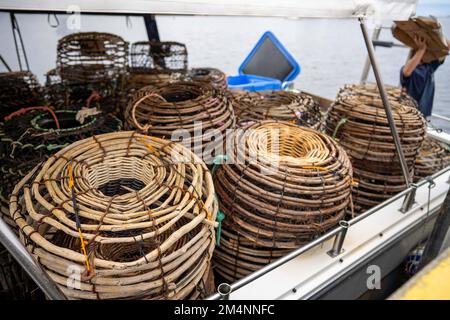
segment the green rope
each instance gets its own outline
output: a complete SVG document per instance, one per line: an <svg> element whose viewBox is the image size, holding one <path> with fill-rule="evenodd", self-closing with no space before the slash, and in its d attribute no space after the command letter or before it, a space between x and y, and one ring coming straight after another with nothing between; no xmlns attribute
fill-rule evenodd
<svg viewBox="0 0 450 320"><path fill-rule="evenodd" d="M68 144L67 142L66 144L60 145L54 144L50 144L46 146L47 150L50 151L57 149L61 149L69 145Z"/></svg>
<svg viewBox="0 0 450 320"><path fill-rule="evenodd" d="M212 177L213 176L214 176L217 169L219 165L223 163L223 162L228 160L228 156L226 155L218 155L214 158L213 162L213 166L211 170Z"/></svg>
<svg viewBox="0 0 450 320"><path fill-rule="evenodd" d="M222 228L222 222L225 218L225 214L221 211L219 210L217 214L216 220L218 223L218 225L216 233L216 244L219 248L220 245L220 243Z"/></svg>
<svg viewBox="0 0 450 320"><path fill-rule="evenodd" d="M336 138L337 133L341 126L345 124L347 122L348 118L342 118L338 123L333 133L333 134L332 138L336 140L339 140L337 139Z"/></svg>

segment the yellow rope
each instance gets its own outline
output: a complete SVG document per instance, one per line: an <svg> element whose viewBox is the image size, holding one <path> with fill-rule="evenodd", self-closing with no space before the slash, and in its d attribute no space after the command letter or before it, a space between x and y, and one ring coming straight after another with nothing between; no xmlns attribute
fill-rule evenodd
<svg viewBox="0 0 450 320"><path fill-rule="evenodd" d="M206 211L207 215L207 220L211 220L212 219L212 215L210 211L206 208L204 201L201 199L199 199L202 205L204 210Z"/></svg>
<svg viewBox="0 0 450 320"><path fill-rule="evenodd" d="M89 259L87 253L83 236L81 230L81 228L78 229L78 230L81 242L81 248L84 255L85 259L86 268L89 273L90 270L90 266Z"/></svg>
<svg viewBox="0 0 450 320"><path fill-rule="evenodd" d="M73 168L71 164L68 165L69 182L69 188L72 189L74 185L73 172Z"/></svg>
<svg viewBox="0 0 450 320"><path fill-rule="evenodd" d="M86 267L86 268L88 272L90 271L90 267L89 260L87 253L83 236L81 229L81 227L78 227L78 230L81 243L81 249L85 259ZM72 165L70 164L68 164L69 184L69 188L73 191L74 184L73 169Z"/></svg>

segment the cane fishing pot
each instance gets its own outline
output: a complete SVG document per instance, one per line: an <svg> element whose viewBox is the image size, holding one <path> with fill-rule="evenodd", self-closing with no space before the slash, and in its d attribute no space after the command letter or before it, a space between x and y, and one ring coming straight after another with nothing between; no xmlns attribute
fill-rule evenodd
<svg viewBox="0 0 450 320"><path fill-rule="evenodd" d="M199 289L208 276L211 258L215 243L215 222L217 209L212 178L204 163L181 145L168 140L142 135L135 132L117 132L95 136L78 141L66 147L51 157L41 166L34 169L16 185L11 197L10 214L20 231L21 239L28 249L68 297L74 299L179 299L200 297L203 289ZM71 286L69 281L74 272L79 272L80 282L75 286Z"/></svg>
<svg viewBox="0 0 450 320"><path fill-rule="evenodd" d="M306 126L317 130L321 127L322 117L319 103L312 97L304 93L300 93L284 91L258 91L236 90L229 90L230 94L232 98L232 102L237 120L238 124L245 124L251 122L270 119L274 120L287 121L300 125Z"/></svg>
<svg viewBox="0 0 450 320"><path fill-rule="evenodd" d="M188 53L185 44L171 41L160 42L158 41L140 41L132 44L130 55L130 71L133 73L146 73L150 72L155 73L159 71L163 73L176 72L185 72L188 66Z"/></svg>
<svg viewBox="0 0 450 320"><path fill-rule="evenodd" d="M4 117L13 112L23 107L39 105L45 104L45 100L43 90L36 78L31 72L25 71L20 71L18 72L8 72L0 73L0 122L4 122Z"/></svg>
<svg viewBox="0 0 450 320"><path fill-rule="evenodd" d="M192 68L187 72L185 81L189 81L202 82L207 83L211 85L215 88L221 90L225 90L228 88L227 79L225 73L218 69L214 68Z"/></svg>
<svg viewBox="0 0 450 320"><path fill-rule="evenodd" d="M154 41L141 41L132 44L130 55L130 67L125 82L126 99L130 99L134 92L146 86L159 85L170 82L179 81L183 78L186 72L188 64L188 53L185 45L181 43L169 41L164 42Z"/></svg>
<svg viewBox="0 0 450 320"><path fill-rule="evenodd" d="M427 136L424 141L420 149L415 161L414 181L416 182L433 174L450 165L450 151L449 146L437 140Z"/></svg>
<svg viewBox="0 0 450 320"><path fill-rule="evenodd" d="M205 83L189 82L176 82L153 86L145 87L135 93L129 102L124 116L128 127L157 136L180 141L194 152L202 157L207 164L211 164L217 150L222 153L227 129L233 128L235 124L234 112L230 101L224 92L220 91Z"/></svg>
<svg viewBox="0 0 450 320"><path fill-rule="evenodd" d="M352 161L355 181L359 183L354 188L354 200L356 211L360 213L374 206L407 188L397 153L394 140L388 122L380 95L374 85L348 85L341 89L334 103L328 111L325 126L326 133L333 136L346 151ZM398 89L388 88L387 93L393 116L409 172L409 176L413 178L416 159L426 133L426 122L418 109L415 101Z"/></svg>
<svg viewBox="0 0 450 320"><path fill-rule="evenodd" d="M222 234L220 244L215 253L216 272L229 281L234 281L260 268L266 264L307 243L324 232L337 225L351 207L352 170L350 161L345 152L333 139L317 131L287 122L265 120L248 126L241 130L236 130L230 138L233 146L228 149L227 160L215 171L214 180L220 208L225 217L222 223Z"/></svg>
<svg viewBox="0 0 450 320"><path fill-rule="evenodd" d="M63 80L69 80L85 82L101 82L116 79L121 75L125 74L128 64L128 43L118 36L113 34L94 32L85 32L83 33L74 33L59 39L57 47L57 70Z"/></svg>
<svg viewBox="0 0 450 320"><path fill-rule="evenodd" d="M118 111L120 107L120 103L123 93L123 77L121 76L116 79L112 79L99 82L88 82L73 80L63 80L55 68L46 73L45 95L49 104L54 108L58 110L79 110L84 107L91 108L95 107L106 113L120 114Z"/></svg>

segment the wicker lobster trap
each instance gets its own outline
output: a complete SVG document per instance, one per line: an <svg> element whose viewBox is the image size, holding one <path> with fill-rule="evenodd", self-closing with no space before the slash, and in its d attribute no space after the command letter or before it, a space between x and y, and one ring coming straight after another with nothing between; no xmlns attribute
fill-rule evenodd
<svg viewBox="0 0 450 320"><path fill-rule="evenodd" d="M370 84L366 86L346 86L339 93L335 102L328 111L325 129L327 133L337 139L342 147L346 150L351 159L354 171L354 176L359 185L353 189L354 195L355 209L359 213L376 205L405 189L406 185L396 151L394 142L380 96ZM400 138L406 161L412 178L416 158L426 133L426 121L416 107L414 100L402 94L398 95L398 91L389 90L388 93L394 119Z"/></svg>
<svg viewBox="0 0 450 320"><path fill-rule="evenodd" d="M35 76L31 72L25 71L19 71L17 72L8 72L0 73L0 122L4 122L4 117L13 112L23 107L45 104L45 100L42 88L39 84Z"/></svg>
<svg viewBox="0 0 450 320"><path fill-rule="evenodd" d="M178 140L178 134L182 137L183 144L197 154L203 156L203 160L209 164L214 157L214 148L223 144L227 129L235 127L235 120L233 108L225 93L215 89L210 85L204 83L188 82L177 82L162 85L145 87L137 91L129 102L124 116L128 127L132 128L161 137Z"/></svg>
<svg viewBox="0 0 450 320"><path fill-rule="evenodd" d="M226 90L228 87L227 78L224 72L218 69L214 68L191 68L187 73L184 80L188 81L203 82L211 84L215 88L222 90Z"/></svg>
<svg viewBox="0 0 450 320"><path fill-rule="evenodd" d="M89 32L71 34L62 38L58 41L57 52L57 70L63 80L69 80L85 82L102 82L116 79L127 72L128 60L128 43L119 36L107 33Z"/></svg>
<svg viewBox="0 0 450 320"><path fill-rule="evenodd" d="M169 72L165 73L161 72L137 73L130 72L126 77L125 83L125 91L127 95L128 99L132 97L133 93L134 93L138 90L148 86L160 86L169 83L179 82L183 78L183 74L178 72Z"/></svg>
<svg viewBox="0 0 450 320"><path fill-rule="evenodd" d="M118 132L95 136L73 143L52 156L42 165L33 170L17 184L11 197L10 214L20 230L21 240L68 297L75 299L170 299L197 298L205 295L205 281L209 275L210 261L215 242L215 223L217 208L211 174L202 162L181 145L167 140L142 135L135 132Z"/></svg>
<svg viewBox="0 0 450 320"><path fill-rule="evenodd" d="M416 182L433 174L450 165L450 150L449 146L437 140L427 136L424 141L420 149L417 157L415 162L414 181Z"/></svg>
<svg viewBox="0 0 450 320"><path fill-rule="evenodd" d="M242 90L230 90L233 105L238 124L270 119L284 121L288 121L300 125L306 126L317 130L320 129L322 122L322 116L319 103L312 97L305 93L300 93L284 91L264 91L254 92Z"/></svg>
<svg viewBox="0 0 450 320"><path fill-rule="evenodd" d="M219 247L215 250L215 271L227 281L235 281L306 243L335 226L344 218L347 209L351 209L352 166L344 150L330 137L312 129L285 122L266 120L235 131L231 137L232 145L227 150L227 161L216 170L214 178L216 191L223 220Z"/></svg>
<svg viewBox="0 0 450 320"><path fill-rule="evenodd" d="M101 82L84 82L72 80L63 80L55 68L46 73L46 84L44 89L48 103L56 109L61 110L78 110L84 107L90 108L95 107L106 113L117 113L119 108L119 103L122 93L123 77L113 80Z"/></svg>
<svg viewBox="0 0 450 320"><path fill-rule="evenodd" d="M185 44L175 42L141 41L132 44L130 55L131 62L130 63L130 71L133 73L146 73L150 72L153 73L160 72L164 73L175 72L185 72L188 66L188 53Z"/></svg>

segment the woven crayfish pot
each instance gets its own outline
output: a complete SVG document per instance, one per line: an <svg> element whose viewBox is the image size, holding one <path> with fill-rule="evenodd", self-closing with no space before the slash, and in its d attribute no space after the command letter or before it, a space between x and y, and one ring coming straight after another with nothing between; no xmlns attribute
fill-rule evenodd
<svg viewBox="0 0 450 320"><path fill-rule="evenodd" d="M215 68L192 68L187 72L185 80L188 81L203 82L211 84L215 88L221 90L227 90L228 86L226 74L220 70Z"/></svg>
<svg viewBox="0 0 450 320"><path fill-rule="evenodd" d="M153 72L157 70L164 72L185 72L188 66L188 53L185 44L169 41L164 42L152 41L140 41L132 44L131 48L130 57L131 61L130 66L130 71L134 73L142 73Z"/></svg>
<svg viewBox="0 0 450 320"><path fill-rule="evenodd" d="M288 121L296 124L306 126L317 130L321 127L322 117L319 104L314 98L307 94L287 91L258 91L253 92L242 90L230 90L233 105L238 124L243 124L257 121L273 119L272 120Z"/></svg>
<svg viewBox="0 0 450 320"><path fill-rule="evenodd" d="M181 145L168 140L146 136L133 132L118 132L96 136L75 142L52 156L41 166L36 168L17 184L11 197L10 213L20 230L21 239L28 249L68 297L74 299L179 299L200 297L204 280L208 275L212 253L215 243L215 222L217 209L212 178L204 163Z"/></svg>
<svg viewBox="0 0 450 320"><path fill-rule="evenodd" d="M154 71L150 71L146 73L135 72L131 72L126 76L125 85L126 98L127 98L126 102L128 102L136 91L145 87L154 86L161 86L170 83L179 82L182 77L182 74L178 72L168 72Z"/></svg>
<svg viewBox="0 0 450 320"><path fill-rule="evenodd" d="M420 149L417 157L415 162L414 181L416 182L422 179L432 175L450 165L450 150L449 146L437 140L427 136L424 141Z"/></svg>
<svg viewBox="0 0 450 320"><path fill-rule="evenodd" d="M161 85L165 83L180 81L186 72L188 64L188 53L185 45L181 43L169 41L164 42L154 41L142 41L134 43L131 47L130 57L131 61L129 71L125 80L125 105L135 91L147 86L157 85Z"/></svg>
<svg viewBox="0 0 450 320"><path fill-rule="evenodd" d="M228 281L234 281L243 277L304 244L337 225L351 207L352 167L345 151L330 137L315 130L290 123L267 120L237 130L229 138L233 147L228 149L227 159L215 172L214 181L220 209L219 217L224 214L221 228L220 245L215 252L215 269L219 275Z"/></svg>
<svg viewBox="0 0 450 320"><path fill-rule="evenodd" d="M36 78L31 72L25 71L20 71L16 72L8 72L0 73L0 122L4 122L4 117L13 112L23 107L33 106L45 104L45 99L42 87L41 87Z"/></svg>
<svg viewBox="0 0 450 320"><path fill-rule="evenodd" d="M79 110L84 107L89 108L95 107L106 113L116 113L118 109L118 105L122 94L122 78L114 80L101 82L85 82L73 80L63 80L55 68L46 73L46 84L44 90L49 104L56 109L61 110Z"/></svg>
<svg viewBox="0 0 450 320"><path fill-rule="evenodd" d="M143 132L177 141L182 140L183 144L201 157L209 165L212 161L217 149L222 149L227 129L233 128L235 124L234 112L230 101L224 92L215 89L206 83L186 82L177 82L158 86L145 87L136 92L129 102L124 116L129 128L137 129Z"/></svg>
<svg viewBox="0 0 450 320"><path fill-rule="evenodd" d="M84 82L102 82L116 79L127 72L128 60L128 43L119 36L107 33L88 32L82 33L74 33L64 37L58 41L57 52L57 70L63 80L70 80Z"/></svg>
<svg viewBox="0 0 450 320"><path fill-rule="evenodd" d="M354 188L354 199L356 212L360 213L380 203L406 188L406 183L404 179L394 143L380 95L374 92L373 86L347 86L342 89L328 112L325 128L326 132L338 140L340 145L344 148L351 159L354 171L354 176L359 185ZM426 133L426 122L418 109L411 104L411 98L395 95L391 92L389 96L390 104L411 178L413 176L415 160Z"/></svg>

